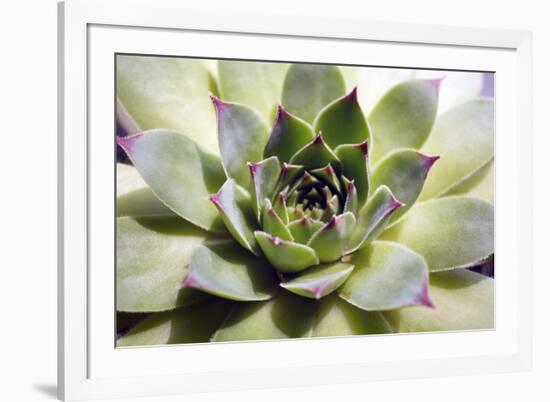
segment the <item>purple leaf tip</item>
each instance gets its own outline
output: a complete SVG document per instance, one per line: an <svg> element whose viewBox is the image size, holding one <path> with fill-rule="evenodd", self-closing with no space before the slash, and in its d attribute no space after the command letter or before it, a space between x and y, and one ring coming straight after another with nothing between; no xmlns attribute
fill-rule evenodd
<svg viewBox="0 0 550 402"><path fill-rule="evenodd" d="M427 277L424 283L420 294L416 297L415 304L421 305L429 308L434 309L436 308L429 295L429 290L428 279Z"/></svg>
<svg viewBox="0 0 550 402"><path fill-rule="evenodd" d="M250 172L252 176L255 176L256 172L257 172L258 164L250 162L247 163Z"/></svg>
<svg viewBox="0 0 550 402"><path fill-rule="evenodd" d="M290 115L288 113L282 104L279 104L278 107L277 114L277 118L276 120L278 121L282 119L286 118Z"/></svg>
<svg viewBox="0 0 550 402"><path fill-rule="evenodd" d="M427 79L424 81L428 84L429 84L438 94L440 89L441 83L445 77L444 76L436 79Z"/></svg>
<svg viewBox="0 0 550 402"><path fill-rule="evenodd" d="M324 141L321 130L318 133L311 143L313 145L319 145L324 144Z"/></svg>
<svg viewBox="0 0 550 402"><path fill-rule="evenodd" d="M331 283L323 283L312 288L311 291L316 299L319 300L322 296L323 293L330 284Z"/></svg>
<svg viewBox="0 0 550 402"><path fill-rule="evenodd" d="M214 203L217 207L221 207L221 197L220 193L213 193L215 194L211 194L208 196L208 200Z"/></svg>
<svg viewBox="0 0 550 402"><path fill-rule="evenodd" d="M405 206L405 204L401 202L396 198L392 194L392 196L389 206L390 204L390 206L389 210L392 212L404 206Z"/></svg>
<svg viewBox="0 0 550 402"><path fill-rule="evenodd" d="M279 237L270 235L269 240L276 246L280 245L282 242L282 241Z"/></svg>
<svg viewBox="0 0 550 402"><path fill-rule="evenodd" d="M419 153L418 154L423 161L424 165L424 178L426 178L430 170L435 163L436 161L440 159L440 156L429 156Z"/></svg>
<svg viewBox="0 0 550 402"><path fill-rule="evenodd" d="M366 139L364 142L356 145L357 148L361 150L364 156L368 156L369 147L368 146L368 142Z"/></svg>
<svg viewBox="0 0 550 402"><path fill-rule="evenodd" d="M211 94L210 97L212 101L215 108L217 117L218 118L218 122L219 124L219 120L220 114L230 106L229 103L226 102L215 96Z"/></svg>
<svg viewBox="0 0 550 402"><path fill-rule="evenodd" d="M124 149L127 153L130 153L135 142L138 139L144 134L142 133L138 133L133 135L121 137L116 136L116 141L118 145Z"/></svg>
<svg viewBox="0 0 550 402"><path fill-rule="evenodd" d="M342 219L342 215L336 216L337 215L333 215L332 217L326 225L325 228L327 229L331 229L335 227L341 220Z"/></svg>
<svg viewBox="0 0 550 402"><path fill-rule="evenodd" d="M200 288L202 284L201 283L198 279L193 276L191 271L189 268L186 278L182 281L181 286L181 287L185 288L189 288L191 287L196 288Z"/></svg>
<svg viewBox="0 0 550 402"><path fill-rule="evenodd" d="M357 86L355 86L348 94L344 96L344 99L354 102L357 102Z"/></svg>

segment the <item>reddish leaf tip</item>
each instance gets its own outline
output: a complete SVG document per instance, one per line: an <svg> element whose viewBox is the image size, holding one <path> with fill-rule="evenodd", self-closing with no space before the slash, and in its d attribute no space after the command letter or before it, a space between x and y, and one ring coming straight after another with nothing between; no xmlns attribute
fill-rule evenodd
<svg viewBox="0 0 550 402"><path fill-rule="evenodd" d="M342 215L336 216L338 215L333 215L325 227L327 229L332 229L340 222L343 217Z"/></svg>
<svg viewBox="0 0 550 402"><path fill-rule="evenodd" d="M313 222L311 218L307 216L304 216L300 219L299 224L302 225L308 225L312 223Z"/></svg>
<svg viewBox="0 0 550 402"><path fill-rule="evenodd" d="M252 162L248 162L247 165L252 176L255 176L256 173L258 168L258 164Z"/></svg>
<svg viewBox="0 0 550 402"><path fill-rule="evenodd" d="M181 286L183 288L200 288L202 284L198 279L194 277L190 269L189 268L186 278L182 281Z"/></svg>
<svg viewBox="0 0 550 402"><path fill-rule="evenodd" d="M365 141L361 143L356 145L357 148L360 149L365 157L368 156L369 149L368 142L366 139Z"/></svg>
<svg viewBox="0 0 550 402"><path fill-rule="evenodd" d="M429 85L438 93L439 93L441 84L445 76L442 77L434 79L426 79L425 82Z"/></svg>
<svg viewBox="0 0 550 402"><path fill-rule="evenodd" d="M290 115L289 114L286 110L282 104L279 104L277 110L277 118L276 120L278 121L282 119L286 118Z"/></svg>
<svg viewBox="0 0 550 402"><path fill-rule="evenodd" d="M357 86L354 86L350 92L346 95L345 94L344 99L354 102L357 102L358 97L357 92Z"/></svg>
<svg viewBox="0 0 550 402"><path fill-rule="evenodd" d="M424 283L420 294L416 297L415 304L421 305L429 308L434 309L436 308L429 295L429 288L428 279L427 277Z"/></svg>
<svg viewBox="0 0 550 402"><path fill-rule="evenodd" d="M211 101L212 101L215 108L217 114L221 113L223 111L229 107L229 104L212 94L210 94Z"/></svg>
<svg viewBox="0 0 550 402"><path fill-rule="evenodd" d="M128 136L121 137L117 136L116 139L117 144L121 147L128 153L130 153L135 142L135 141L143 135L143 133L139 133Z"/></svg>
<svg viewBox="0 0 550 402"><path fill-rule="evenodd" d="M396 198L392 195L391 201L390 202L390 206L389 210L392 212L404 206L405 206L405 204L401 202Z"/></svg>
<svg viewBox="0 0 550 402"><path fill-rule="evenodd" d="M208 196L208 200L214 203L217 207L221 207L221 197L220 193L213 193L215 194L211 194Z"/></svg>
<svg viewBox="0 0 550 402"><path fill-rule="evenodd" d="M424 170L425 174L424 178L426 178L430 170L437 160L438 161L440 158L440 156L429 156L419 153L418 154L423 161L424 165Z"/></svg>
<svg viewBox="0 0 550 402"><path fill-rule="evenodd" d="M322 131L319 131L315 138L312 140L311 144L314 145L319 145L324 144L324 140L323 138Z"/></svg>

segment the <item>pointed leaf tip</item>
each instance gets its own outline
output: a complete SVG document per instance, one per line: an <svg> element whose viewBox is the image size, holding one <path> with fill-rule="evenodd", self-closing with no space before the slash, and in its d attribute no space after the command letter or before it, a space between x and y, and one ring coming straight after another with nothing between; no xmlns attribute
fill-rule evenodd
<svg viewBox="0 0 550 402"><path fill-rule="evenodd" d="M323 138L323 136L322 131L319 131L311 143L313 145L317 145L324 144L325 142Z"/></svg>
<svg viewBox="0 0 550 402"><path fill-rule="evenodd" d="M356 145L357 148L361 150L364 156L368 156L369 151L368 142L366 139L365 141Z"/></svg>
<svg viewBox="0 0 550 402"><path fill-rule="evenodd" d="M434 79L426 79L425 82L431 86L432 86L437 93L439 93L441 84L442 82L445 78L445 76L442 76L442 77Z"/></svg>
<svg viewBox="0 0 550 402"><path fill-rule="evenodd" d="M352 102L357 102L358 100L357 90L357 86L354 86L352 90L346 95L343 98L343 99L348 100Z"/></svg>
<svg viewBox="0 0 550 402"><path fill-rule="evenodd" d="M435 310L436 308L429 295L429 281L427 276L422 289L422 290L418 296L415 301L416 304L424 306Z"/></svg>
<svg viewBox="0 0 550 402"><path fill-rule="evenodd" d="M391 199L388 210L388 213L392 213L396 210L400 208L405 206L406 204L399 201L392 193L391 198Z"/></svg>
<svg viewBox="0 0 550 402"><path fill-rule="evenodd" d="M289 115L289 114L286 110L282 104L279 104L277 110L277 116L276 120L278 121L288 117Z"/></svg>
<svg viewBox="0 0 550 402"><path fill-rule="evenodd" d="M117 136L116 139L117 144L122 147L125 151L125 152L130 153L132 149L132 147L136 140L141 137L144 133L139 133L128 136L121 137Z"/></svg>
<svg viewBox="0 0 550 402"><path fill-rule="evenodd" d="M249 169L252 176L255 176L258 168L258 164L250 162L248 162L247 165Z"/></svg>
<svg viewBox="0 0 550 402"><path fill-rule="evenodd" d="M436 162L440 159L440 156L436 155L437 156L431 156L425 155L421 153L418 153L419 157L423 160L425 173L424 180L427 176L430 170L435 163Z"/></svg>

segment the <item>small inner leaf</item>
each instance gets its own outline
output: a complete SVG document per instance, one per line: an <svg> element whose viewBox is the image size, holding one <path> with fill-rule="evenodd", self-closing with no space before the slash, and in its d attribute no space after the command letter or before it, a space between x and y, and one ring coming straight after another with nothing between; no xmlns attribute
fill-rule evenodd
<svg viewBox="0 0 550 402"><path fill-rule="evenodd" d="M295 241L291 233L284 223L275 210L272 206L270 201L266 198L264 202L264 206L262 216L262 227L264 231L272 235L280 238L284 240Z"/></svg>
<svg viewBox="0 0 550 402"><path fill-rule="evenodd" d="M314 220L307 216L305 216L300 219L295 220L288 225L288 228L293 236L296 242L300 243L305 244L309 241L313 234L317 232L324 224L322 221Z"/></svg>
<svg viewBox="0 0 550 402"><path fill-rule="evenodd" d="M337 263L322 264L304 271L297 277L280 285L286 289L298 295L310 298L319 299L331 293L344 283L353 270L354 266L350 264L337 262Z"/></svg>
<svg viewBox="0 0 550 402"><path fill-rule="evenodd" d="M290 161L291 164L300 165L304 166L309 169L315 169L323 167L329 164L331 164L336 167L341 167L341 162L335 154L324 141L322 133L319 133L311 142L307 144L293 155Z"/></svg>
<svg viewBox="0 0 550 402"><path fill-rule="evenodd" d="M305 245L280 239L262 231L256 231L255 234L257 241L266 257L277 270L284 272L299 272L311 266L319 263L319 258L313 249Z"/></svg>
<svg viewBox="0 0 550 402"><path fill-rule="evenodd" d="M344 249L347 245L348 238L353 230L356 220L352 213L347 212L337 216L333 216L329 222L321 228L318 232L313 235L308 244L312 248L316 251L321 262L331 262L336 260L343 255Z"/></svg>
<svg viewBox="0 0 550 402"><path fill-rule="evenodd" d="M250 163L248 164L251 176L251 193L253 200L253 206L259 222L263 200L272 194L276 186L281 168L277 157L271 157L257 163Z"/></svg>
<svg viewBox="0 0 550 402"><path fill-rule="evenodd" d="M359 204L363 205L368 196L369 190L370 178L368 150L368 145L366 141L360 144L348 144L339 146L335 151L336 154L341 161L343 168L343 175L348 179L353 180L357 191Z"/></svg>

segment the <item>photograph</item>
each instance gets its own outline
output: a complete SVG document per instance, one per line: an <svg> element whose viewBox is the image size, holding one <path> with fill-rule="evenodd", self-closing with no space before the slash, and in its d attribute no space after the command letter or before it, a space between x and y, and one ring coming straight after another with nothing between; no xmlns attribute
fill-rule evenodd
<svg viewBox="0 0 550 402"><path fill-rule="evenodd" d="M246 60L212 59L139 54L116 54L114 64L116 91L113 145L116 149L116 291L116 347L130 347L194 343L250 341L451 331L494 330L494 73L486 72Z"/></svg>

